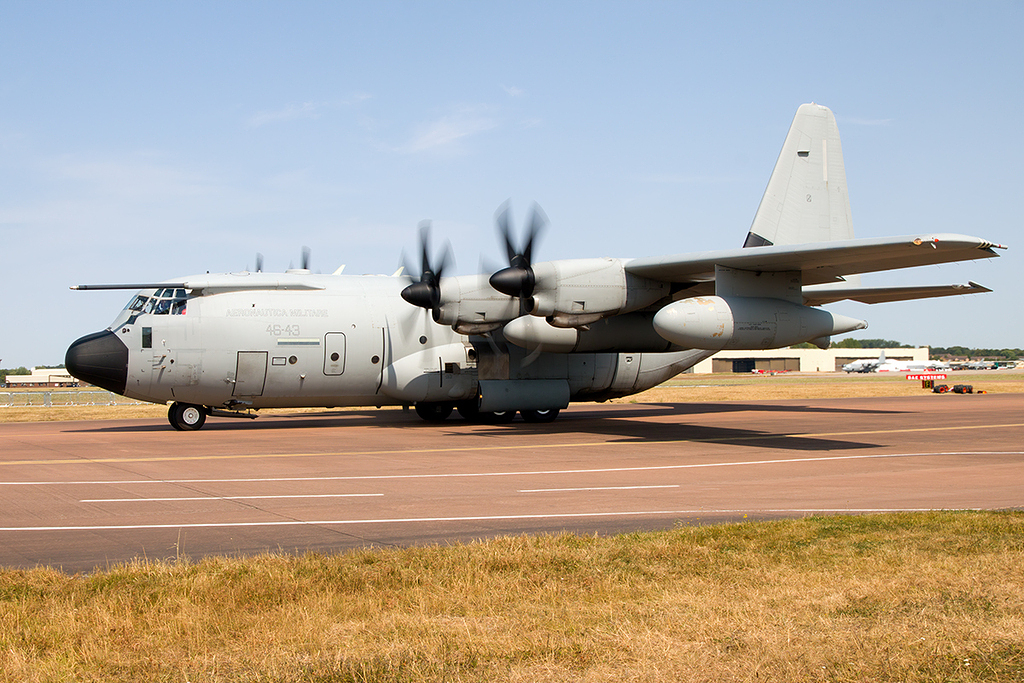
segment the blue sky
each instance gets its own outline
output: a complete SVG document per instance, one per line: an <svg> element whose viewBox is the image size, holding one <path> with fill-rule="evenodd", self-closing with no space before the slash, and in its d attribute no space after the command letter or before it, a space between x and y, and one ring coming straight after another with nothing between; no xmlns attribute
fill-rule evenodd
<svg viewBox="0 0 1024 683"><path fill-rule="evenodd" d="M843 145L857 237L955 231L1010 245L1000 259L866 276L865 284L981 282L997 291L989 295L881 305L835 304L829 309L870 321L858 336L917 344L1022 347L1020 206L1024 129L1024 4L1007 3L696 3L674 2L259 3L15 2L0 4L0 228L4 249L0 367L60 363L71 340L109 324L130 294L68 291L71 283L144 281L251 268L259 251L268 270L284 270L311 246L313 269L330 272L344 262L347 273L395 271L402 249L415 253L418 221L433 219L435 240L451 239L460 273L476 272L482 256L497 266L502 256L493 228L494 211L507 198L520 225L531 202L540 202L552 222L539 247L539 260L593 256L643 256L737 247L742 243L797 106L815 100L836 112Z"/></svg>

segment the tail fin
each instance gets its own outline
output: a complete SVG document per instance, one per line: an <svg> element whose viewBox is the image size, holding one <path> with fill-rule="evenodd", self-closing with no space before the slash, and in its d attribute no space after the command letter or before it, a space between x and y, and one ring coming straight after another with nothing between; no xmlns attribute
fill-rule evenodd
<svg viewBox="0 0 1024 683"><path fill-rule="evenodd" d="M750 247L777 244L792 244L853 239L853 230L841 144L835 119L829 108L811 103L801 105L796 114L743 246Z"/></svg>

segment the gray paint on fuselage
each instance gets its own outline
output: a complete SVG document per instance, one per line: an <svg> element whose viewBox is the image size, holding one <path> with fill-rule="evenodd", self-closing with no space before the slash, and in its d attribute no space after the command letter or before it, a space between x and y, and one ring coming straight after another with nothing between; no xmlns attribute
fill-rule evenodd
<svg viewBox="0 0 1024 683"><path fill-rule="evenodd" d="M530 352L505 342L498 331L489 338L464 336L433 322L428 311L408 305L399 294L412 280L402 277L306 275L305 279L322 288L302 292L267 290L230 291L190 297L185 315L139 314L132 323L122 314L111 328L130 350L126 396L152 402L176 402L239 408L408 404L423 401L457 401L477 398L478 360L487 355L490 368L500 367L498 379L567 378L573 400L594 400L630 394L648 388L640 377L642 364L657 369L656 375L671 365L674 374L692 365L687 354L600 353L561 354ZM238 378L240 352L246 361L265 359L260 390L243 388L253 385L253 378ZM330 371L330 353L340 347L327 343L344 335L342 371ZM142 328L152 329L152 348L142 348Z"/></svg>

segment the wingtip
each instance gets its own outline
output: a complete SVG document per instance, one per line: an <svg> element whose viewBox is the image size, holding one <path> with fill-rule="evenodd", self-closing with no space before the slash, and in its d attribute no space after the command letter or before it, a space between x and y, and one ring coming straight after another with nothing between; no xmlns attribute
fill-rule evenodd
<svg viewBox="0 0 1024 683"><path fill-rule="evenodd" d="M992 292L993 290L973 281L969 281L968 284L974 291L974 293L981 293Z"/></svg>

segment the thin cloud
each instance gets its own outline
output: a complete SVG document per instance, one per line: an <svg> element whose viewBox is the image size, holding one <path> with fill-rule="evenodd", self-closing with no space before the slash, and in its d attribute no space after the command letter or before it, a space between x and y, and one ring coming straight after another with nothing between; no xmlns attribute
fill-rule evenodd
<svg viewBox="0 0 1024 683"><path fill-rule="evenodd" d="M497 127L497 121L491 117L481 113L481 108L467 107L433 121L419 125L410 141L398 150L410 153L430 151L450 151L457 150L460 143L466 139Z"/></svg>
<svg viewBox="0 0 1024 683"><path fill-rule="evenodd" d="M88 188L89 195L116 197L124 199L146 200L154 198L189 197L207 193L219 185L218 181L206 174L200 173L175 165L157 153L140 152L124 156L99 158L64 155L40 163L40 168L46 176L56 181L71 182L81 188ZM74 192L73 186L65 186L64 192L70 193Z"/></svg>
<svg viewBox="0 0 1024 683"><path fill-rule="evenodd" d="M309 101L299 104L291 104L283 108L274 110L262 110L254 115L247 121L246 126L253 129L271 124L282 123L299 120L309 120L318 119L327 110L355 106L367 100L372 99L372 95L365 93L356 93L347 99L334 102L317 102Z"/></svg>
<svg viewBox="0 0 1024 683"><path fill-rule="evenodd" d="M323 105L311 102L306 102L299 105L290 105L282 109L261 111L251 117L247 123L248 128L258 128L269 124L287 122L302 119L318 119Z"/></svg>
<svg viewBox="0 0 1024 683"><path fill-rule="evenodd" d="M525 95L525 90L514 86L509 86L501 85L502 89L511 97L519 97Z"/></svg>

